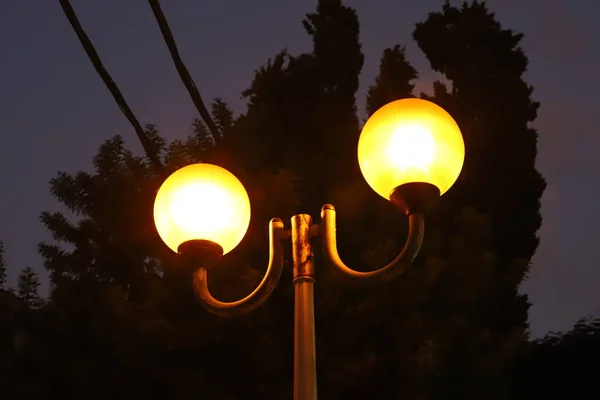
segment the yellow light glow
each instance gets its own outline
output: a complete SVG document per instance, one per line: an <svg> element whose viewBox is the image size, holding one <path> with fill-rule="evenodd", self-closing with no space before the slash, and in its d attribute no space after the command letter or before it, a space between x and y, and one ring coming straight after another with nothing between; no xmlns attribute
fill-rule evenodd
<svg viewBox="0 0 600 400"><path fill-rule="evenodd" d="M465 149L462 135L458 126L452 117L443 109L430 101L414 98L399 100L389 103L378 110L371 116L363 128L358 145L358 158L361 171L369 185L380 195L389 200L393 190L403 184L415 182L425 182L437 186L442 195L452 186L458 177L463 166Z"/></svg>
<svg viewBox="0 0 600 400"><path fill-rule="evenodd" d="M240 243L248 228L250 220L250 204L247 192L239 180L231 173L225 169L211 164L199 163L186 166L176 171L166 179L158 191L154 205L154 219L158 233L167 246L176 252L180 244L190 240L210 240L220 245L223 249L224 254L228 253Z"/></svg>

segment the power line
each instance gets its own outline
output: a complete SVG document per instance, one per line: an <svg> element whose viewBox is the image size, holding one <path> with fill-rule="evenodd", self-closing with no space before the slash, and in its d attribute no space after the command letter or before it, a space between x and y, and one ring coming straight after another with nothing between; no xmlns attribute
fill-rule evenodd
<svg viewBox="0 0 600 400"><path fill-rule="evenodd" d="M214 139L216 145L222 140L219 132L210 114L205 106L201 96L188 70L182 60L177 47L173 36L158 0L148 0L158 24L165 42L169 50L174 63L181 79L188 91L191 97L193 102L202 118L205 122Z"/></svg>
<svg viewBox="0 0 600 400"><path fill-rule="evenodd" d="M58 0L66 16L78 37L88 57L112 95L117 104L134 129L140 141L147 156L156 169L161 175L164 171L164 168L158 157L154 147L146 135L141 125L133 113L116 84L103 65L99 56L93 45L83 29L69 1L70 0Z"/></svg>

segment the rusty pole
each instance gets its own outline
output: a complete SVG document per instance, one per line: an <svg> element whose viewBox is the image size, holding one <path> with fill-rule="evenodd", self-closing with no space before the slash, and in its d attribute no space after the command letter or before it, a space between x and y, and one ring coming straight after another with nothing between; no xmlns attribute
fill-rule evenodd
<svg viewBox="0 0 600 400"><path fill-rule="evenodd" d="M294 373L294 400L317 400L315 335L314 312L314 264L312 248L310 241L312 220L311 215L302 214L292 217L293 280L295 292Z"/></svg>

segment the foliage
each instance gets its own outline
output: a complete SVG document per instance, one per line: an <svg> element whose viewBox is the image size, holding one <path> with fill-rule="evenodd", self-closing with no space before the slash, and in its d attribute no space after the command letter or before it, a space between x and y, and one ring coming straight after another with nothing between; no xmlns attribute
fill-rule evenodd
<svg viewBox="0 0 600 400"><path fill-rule="evenodd" d="M17 393L24 394L27 388L33 383L27 366L35 363L40 354L30 352L26 350L31 340L33 331L39 333L40 326L47 327L40 324L39 311L44 304L38 292L39 283L37 275L31 268L27 267L20 272L18 279L18 288L16 292L12 287L0 286L0 378L3 395L9 398L16 398ZM3 246L0 245L0 271L5 271L6 267L3 258ZM42 352L42 359L46 352Z"/></svg>
<svg viewBox="0 0 600 400"><path fill-rule="evenodd" d="M541 398L581 398L588 397L597 390L596 381L600 369L597 361L600 356L600 318L581 318L571 330L565 333L549 333L544 337L528 344L515 371L517 390L515 399L529 399L533 396Z"/></svg>
<svg viewBox="0 0 600 400"><path fill-rule="evenodd" d="M25 267L18 276L17 287L17 291L18 295L26 305L28 307L32 309L38 309L43 303L38 291L40 284L37 275L31 267Z"/></svg>
<svg viewBox="0 0 600 400"><path fill-rule="evenodd" d="M0 241L0 290L4 290L6 289L7 277L7 268L4 259L4 245L2 241Z"/></svg>
<svg viewBox="0 0 600 400"><path fill-rule="evenodd" d="M458 8L445 3L442 12L431 13L427 21L417 24L413 37L430 62L431 67L451 81L451 88L440 82L436 82L433 100L445 108L455 117L463 133L467 152L462 179L454 192L465 201L472 202L477 208L490 213L495 224L493 246L494 252L503 260L518 258L530 259L538 245L538 239L535 233L541 224L540 199L546 184L535 167L537 148L537 131L529 125L536 119L539 103L531 99L533 88L522 79L527 69L527 59L519 44L524 36L503 28L482 2L475 1ZM439 211L452 216L451 210L444 208Z"/></svg>
<svg viewBox="0 0 600 400"><path fill-rule="evenodd" d="M386 104L395 100L404 98L413 97L414 82L418 77L418 73L409 62L406 56L406 51L404 46L396 45L392 48L385 49L380 63L379 74L376 79L374 85L370 86L367 97L366 110L369 116Z"/></svg>

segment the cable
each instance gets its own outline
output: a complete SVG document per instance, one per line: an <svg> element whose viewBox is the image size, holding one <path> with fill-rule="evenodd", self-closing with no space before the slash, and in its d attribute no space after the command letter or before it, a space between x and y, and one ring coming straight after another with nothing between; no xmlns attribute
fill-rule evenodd
<svg viewBox="0 0 600 400"><path fill-rule="evenodd" d="M221 138L219 131L207 109L204 104L201 96L190 74L182 60L177 47L173 36L158 0L148 0L158 24L164 39L180 77L187 89L191 97L193 102L212 135L216 145L220 142Z"/></svg>
<svg viewBox="0 0 600 400"><path fill-rule="evenodd" d="M156 169L157 172L162 175L164 171L164 167L160 161L152 144L146 135L142 127L138 121L115 83L103 65L98 54L90 40L83 29L69 1L70 0L58 0L66 16L78 37L88 57L109 90L117 104L134 129L140 141L147 156Z"/></svg>

